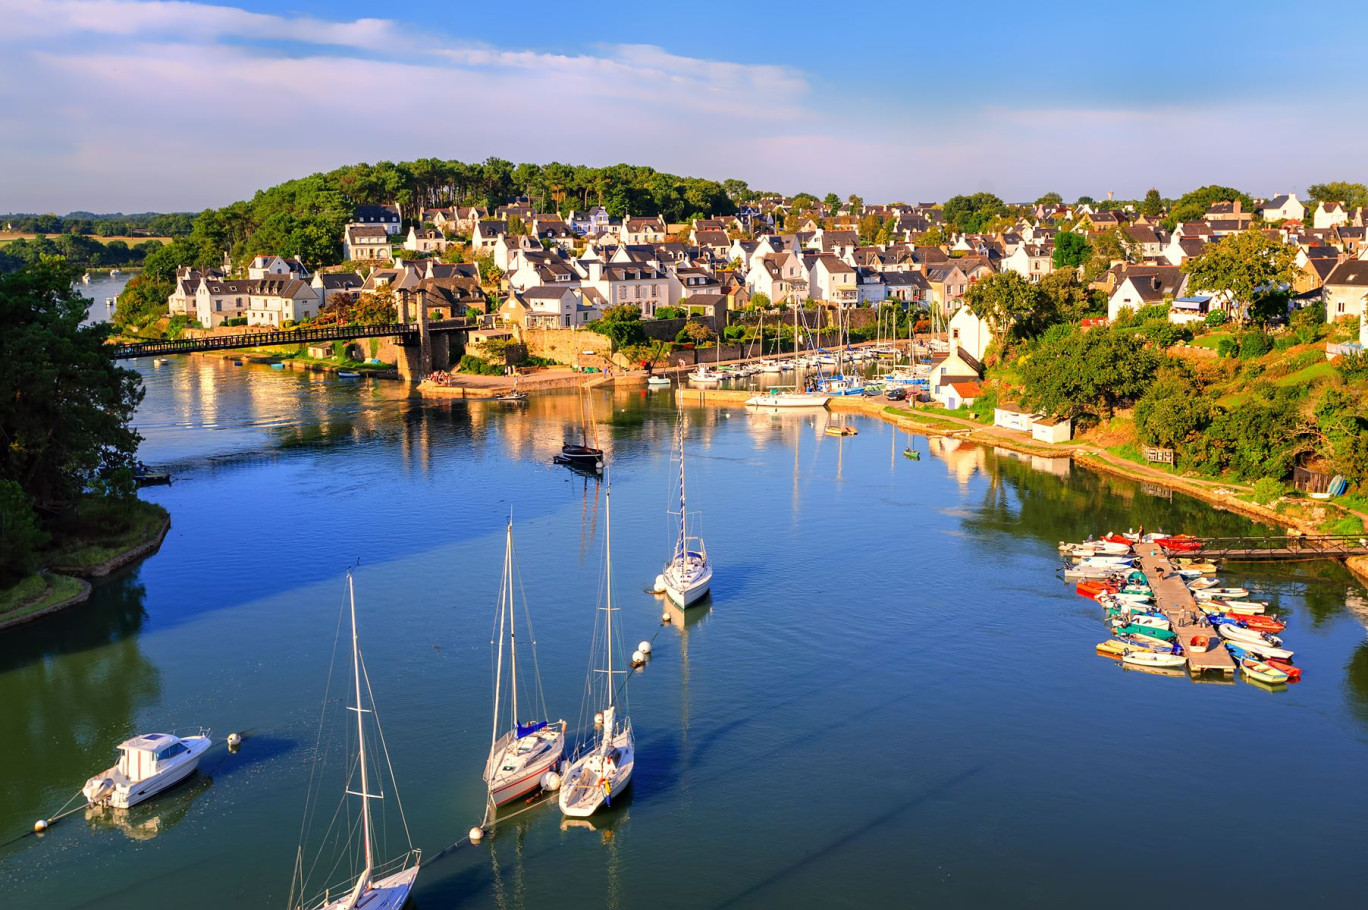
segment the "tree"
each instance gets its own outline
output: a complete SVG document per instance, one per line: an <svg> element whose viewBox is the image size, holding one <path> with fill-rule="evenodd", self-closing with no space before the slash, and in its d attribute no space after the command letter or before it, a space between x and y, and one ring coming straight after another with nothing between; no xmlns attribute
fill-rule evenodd
<svg viewBox="0 0 1368 910"><path fill-rule="evenodd" d="M940 246L945 244L948 239L943 228L939 225L932 225L928 230L919 235L915 240L915 246Z"/></svg>
<svg viewBox="0 0 1368 910"><path fill-rule="evenodd" d="M759 309L768 308L771 304L771 300L769 296L763 292L758 292L750 296L749 307Z"/></svg>
<svg viewBox="0 0 1368 910"><path fill-rule="evenodd" d="M1216 411L1214 403L1202 395L1200 389L1184 377L1174 375L1162 377L1153 383L1137 402L1135 408L1135 424L1141 440L1163 448L1182 450L1187 443L1206 430Z"/></svg>
<svg viewBox="0 0 1368 910"><path fill-rule="evenodd" d="M818 199L814 195L807 193L799 193L792 198L791 203L791 209L794 213L808 210L816 208L818 204Z"/></svg>
<svg viewBox="0 0 1368 910"><path fill-rule="evenodd" d="M1035 201L1035 205L1053 206L1062 204L1063 200L1062 195L1056 192L1047 192L1040 197Z"/></svg>
<svg viewBox="0 0 1368 910"><path fill-rule="evenodd" d="M1254 202L1248 194L1231 187L1216 185L1207 185L1185 194L1174 203L1169 215L1163 222L1165 227L1171 230L1178 223L1200 220L1213 203L1240 201L1245 211L1254 211Z"/></svg>
<svg viewBox="0 0 1368 910"><path fill-rule="evenodd" d="M1362 183L1354 183L1342 181L1334 181L1329 183L1312 185L1307 190L1307 195L1313 203L1328 202L1341 202L1348 210L1368 206L1368 186Z"/></svg>
<svg viewBox="0 0 1368 910"><path fill-rule="evenodd" d="M1080 195L1074 205L1092 205L1096 204L1096 200L1092 197L1087 195Z"/></svg>
<svg viewBox="0 0 1368 910"><path fill-rule="evenodd" d="M0 585L8 585L36 570L39 549L47 543L49 537L39 526L32 499L26 494L18 482L10 479L0 479Z"/></svg>
<svg viewBox="0 0 1368 910"><path fill-rule="evenodd" d="M1075 322L1085 317L1093 308L1093 301L1087 288L1079 280L1075 271L1065 269L1059 269L1044 276L1036 286L1043 304L1041 312L1051 319L1068 322Z"/></svg>
<svg viewBox="0 0 1368 910"><path fill-rule="evenodd" d="M615 350L630 345L643 343L646 339L645 331L641 324L641 311L639 307L631 304L617 304L606 308L600 318L587 324L588 329L607 336L612 340Z"/></svg>
<svg viewBox="0 0 1368 910"><path fill-rule="evenodd" d="M851 213L857 215L861 213L864 206L864 202L863 198L855 194L850 194L847 199L847 203Z"/></svg>
<svg viewBox="0 0 1368 910"><path fill-rule="evenodd" d="M840 206L840 199L838 195L833 192L829 192L823 199L823 203L825 210L828 215L835 215Z"/></svg>
<svg viewBox="0 0 1368 910"><path fill-rule="evenodd" d="M1005 204L997 195L981 192L966 196L961 195L952 197L944 204L943 211L946 225L956 231L967 233L977 233L983 230L984 226L994 218L1006 213L1007 209Z"/></svg>
<svg viewBox="0 0 1368 910"><path fill-rule="evenodd" d="M1149 386L1161 362L1161 357L1132 331L1096 328L1088 331L1071 328L1062 332L1058 328L1050 331L1036 348L1025 358L1020 370L1023 387L1022 403L1049 415L1073 417L1089 412L1108 417L1116 406L1136 400Z"/></svg>
<svg viewBox="0 0 1368 910"><path fill-rule="evenodd" d="M130 422L143 393L139 373L117 365L103 345L111 332L107 324L82 325L89 301L71 288L78 271L60 260L49 259L0 277L0 389L6 390L0 398L0 479L13 481L43 509L71 504L82 491L94 486L101 475L132 468L140 438Z"/></svg>
<svg viewBox="0 0 1368 910"><path fill-rule="evenodd" d="M1295 277L1295 248L1270 239L1263 232L1252 230L1230 235L1210 245L1200 254L1182 265L1192 289L1225 293L1245 312L1262 295L1283 290Z"/></svg>
<svg viewBox="0 0 1368 910"><path fill-rule="evenodd" d="M1041 296L1034 285L1016 271L1005 271L993 274L970 285L962 298L973 313L987 323L999 348L1013 330L1017 328L1025 329L1029 322L1039 318L1042 307Z"/></svg>
<svg viewBox="0 0 1368 910"><path fill-rule="evenodd" d="M678 334L676 340L682 342L703 345L716 338L714 331L703 322L690 320L681 330Z"/></svg>
<svg viewBox="0 0 1368 910"><path fill-rule="evenodd" d="M1159 216L1163 211L1163 201L1157 188L1151 188L1147 192L1139 208L1141 214L1151 218Z"/></svg>
<svg viewBox="0 0 1368 910"><path fill-rule="evenodd" d="M360 293L350 308L350 317L347 321L364 325L382 325L396 322L398 318L393 289L388 284L376 290Z"/></svg>
<svg viewBox="0 0 1368 910"><path fill-rule="evenodd" d="M1055 238L1055 245L1052 257L1053 266L1057 269L1076 268L1084 264L1091 256L1092 248L1087 239L1083 235L1067 231L1060 231Z"/></svg>

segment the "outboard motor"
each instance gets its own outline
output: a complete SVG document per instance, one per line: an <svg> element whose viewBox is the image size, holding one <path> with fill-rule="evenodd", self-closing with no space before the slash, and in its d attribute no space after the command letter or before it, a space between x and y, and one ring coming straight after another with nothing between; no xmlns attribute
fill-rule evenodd
<svg viewBox="0 0 1368 910"><path fill-rule="evenodd" d="M93 805L103 801L113 791L115 784L111 778L91 778L82 790L89 804Z"/></svg>

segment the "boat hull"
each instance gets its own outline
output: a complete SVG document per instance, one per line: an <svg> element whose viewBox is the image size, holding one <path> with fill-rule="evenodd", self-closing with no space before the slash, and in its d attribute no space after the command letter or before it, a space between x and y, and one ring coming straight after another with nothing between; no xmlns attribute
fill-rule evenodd
<svg viewBox="0 0 1368 910"><path fill-rule="evenodd" d="M407 902L419 871L419 866L414 866L375 881L362 894L356 906L365 910L398 910ZM336 910L347 906L351 895L346 895L336 900L318 905L316 910Z"/></svg>
<svg viewBox="0 0 1368 910"><path fill-rule="evenodd" d="M634 740L630 728L616 734L611 749L618 757L606 788L602 784L600 754L596 751L580 758L567 770L558 798L560 809L567 817L584 818L592 815L627 788L630 783L634 767Z"/></svg>
<svg viewBox="0 0 1368 910"><path fill-rule="evenodd" d="M713 571L710 564L706 570L705 574L698 579L688 584L680 584L673 578L668 570L663 574L666 580L665 587L665 592L668 599L677 606L686 608L698 602L709 592Z"/></svg>
<svg viewBox="0 0 1368 910"><path fill-rule="evenodd" d="M503 741L487 763L485 779L489 789L490 799L496 807L504 805L538 788L543 774L556 768L562 758L564 750L564 721L543 728L530 736L536 737L533 754L521 762L516 752L509 757L509 749L520 740ZM512 770L502 771L510 765ZM493 772L496 766L500 772Z"/></svg>
<svg viewBox="0 0 1368 910"><path fill-rule="evenodd" d="M747 399L746 405L756 407L783 408L826 408L830 396L822 394L812 395L801 393L775 394L773 395L760 395Z"/></svg>

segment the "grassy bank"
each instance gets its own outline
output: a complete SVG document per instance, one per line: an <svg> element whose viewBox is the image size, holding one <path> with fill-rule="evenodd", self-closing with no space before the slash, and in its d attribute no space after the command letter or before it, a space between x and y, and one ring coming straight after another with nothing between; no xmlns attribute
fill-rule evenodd
<svg viewBox="0 0 1368 910"><path fill-rule="evenodd" d="M77 578L58 574L31 574L9 588L0 591L0 628L33 618L60 607L84 601L90 592L89 583Z"/></svg>

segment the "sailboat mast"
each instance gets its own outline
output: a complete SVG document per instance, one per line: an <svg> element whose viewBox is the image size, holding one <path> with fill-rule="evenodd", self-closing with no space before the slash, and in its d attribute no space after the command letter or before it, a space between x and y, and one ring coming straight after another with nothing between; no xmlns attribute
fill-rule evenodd
<svg viewBox="0 0 1368 910"><path fill-rule="evenodd" d="M368 880L374 864L371 827L372 827L366 751L361 693L360 658L356 618L353 577L348 573L348 584L352 638L354 677L361 786L363 839L365 855L365 869L362 875L362 881Z"/></svg>
<svg viewBox="0 0 1368 910"><path fill-rule="evenodd" d="M684 414L681 409L678 424L678 430L680 458L680 534L676 554L677 558L685 556L687 552L686 525L685 466L684 448L685 436Z"/></svg>
<svg viewBox="0 0 1368 910"><path fill-rule="evenodd" d="M608 708L612 708L614 704L613 658L612 589L611 548L611 515L610 504L611 490L610 485L605 491L605 539L606 619L606 637L608 692Z"/></svg>
<svg viewBox="0 0 1368 910"><path fill-rule="evenodd" d="M518 698L518 680L516 662L516 614L513 603L513 551L511 518L507 532L507 538L505 568L505 582L507 589L506 607L508 616L509 634L510 670L512 720L515 730L519 722Z"/></svg>
<svg viewBox="0 0 1368 910"><path fill-rule="evenodd" d="M510 521L506 542L505 567L505 576L502 580L499 607L498 640L492 729L491 738L491 750L497 742L500 734L500 706L505 620L507 610L506 601L509 591L507 584L506 571L511 549L511 523Z"/></svg>

